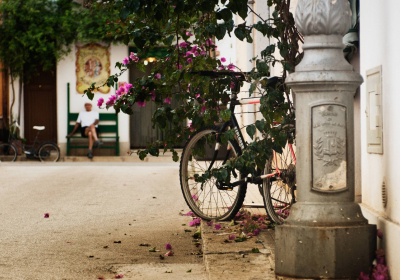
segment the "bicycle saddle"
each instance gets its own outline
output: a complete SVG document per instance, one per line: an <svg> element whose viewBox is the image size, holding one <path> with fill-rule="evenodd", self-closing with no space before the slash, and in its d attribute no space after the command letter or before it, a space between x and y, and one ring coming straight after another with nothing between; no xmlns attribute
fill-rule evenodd
<svg viewBox="0 0 400 280"><path fill-rule="evenodd" d="M45 128L45 126L33 126L33 129L38 130L44 130Z"/></svg>

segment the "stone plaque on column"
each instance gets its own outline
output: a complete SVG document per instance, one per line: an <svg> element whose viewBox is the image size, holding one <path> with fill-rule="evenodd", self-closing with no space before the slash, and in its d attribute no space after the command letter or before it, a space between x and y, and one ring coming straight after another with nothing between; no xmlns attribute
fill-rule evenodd
<svg viewBox="0 0 400 280"><path fill-rule="evenodd" d="M338 104L321 104L312 107L312 144L313 142L312 164L313 180L312 189L316 191L327 192L335 192L342 191L347 189L347 175L346 124L346 107Z"/></svg>

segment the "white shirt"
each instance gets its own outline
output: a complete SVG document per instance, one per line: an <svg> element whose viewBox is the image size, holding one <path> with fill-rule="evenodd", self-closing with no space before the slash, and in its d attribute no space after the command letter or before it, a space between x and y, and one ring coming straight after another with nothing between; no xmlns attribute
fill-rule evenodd
<svg viewBox="0 0 400 280"><path fill-rule="evenodd" d="M88 127L95 122L96 118L98 121L99 117L99 112L93 111L81 111L78 116L77 122L81 124L81 127ZM98 127L98 125L95 126Z"/></svg>

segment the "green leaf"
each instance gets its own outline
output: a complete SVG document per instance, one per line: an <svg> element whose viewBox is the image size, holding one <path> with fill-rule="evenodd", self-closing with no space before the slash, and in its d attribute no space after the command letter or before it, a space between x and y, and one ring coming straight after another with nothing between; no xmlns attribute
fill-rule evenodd
<svg viewBox="0 0 400 280"><path fill-rule="evenodd" d="M225 23L225 24L229 33L230 32L233 30L234 26L234 22L235 21L231 20Z"/></svg>
<svg viewBox="0 0 400 280"><path fill-rule="evenodd" d="M230 21L232 18L232 12L228 9L226 8L217 13L217 16L221 16L219 17L221 18L226 22Z"/></svg>
<svg viewBox="0 0 400 280"><path fill-rule="evenodd" d="M184 75L184 78L185 82L190 83L191 77L191 76L187 71Z"/></svg>
<svg viewBox="0 0 400 280"><path fill-rule="evenodd" d="M141 37L135 37L133 41L134 41L135 44L138 48L143 49L143 48L146 43L146 39L145 39Z"/></svg>
<svg viewBox="0 0 400 280"><path fill-rule="evenodd" d="M262 74L264 74L264 75L268 73L268 65L263 61L259 61L261 62L257 62L256 67L257 67L257 71Z"/></svg>
<svg viewBox="0 0 400 280"><path fill-rule="evenodd" d="M129 9L126 7L125 7L121 10L120 14L120 18L123 20L126 20L130 13Z"/></svg>
<svg viewBox="0 0 400 280"><path fill-rule="evenodd" d="M250 125L246 127L246 131L247 133L251 138L252 140L254 136L256 131L256 127L254 125Z"/></svg>
<svg viewBox="0 0 400 280"><path fill-rule="evenodd" d="M152 247L154 248L149 249L149 252L156 252L156 247Z"/></svg>
<svg viewBox="0 0 400 280"><path fill-rule="evenodd" d="M176 151L173 151L173 155L172 158L174 162L177 162L179 159L179 157Z"/></svg>
<svg viewBox="0 0 400 280"><path fill-rule="evenodd" d="M254 83L251 83L249 90L249 97L252 95L256 88L256 82L252 82Z"/></svg>
<svg viewBox="0 0 400 280"><path fill-rule="evenodd" d="M219 24L217 27L216 32L215 30L215 35L218 40L219 40L223 39L226 33L227 29L225 24Z"/></svg>
<svg viewBox="0 0 400 280"><path fill-rule="evenodd" d="M262 133L264 133L265 121L263 120L257 120L255 123L256 128Z"/></svg>
<svg viewBox="0 0 400 280"><path fill-rule="evenodd" d="M212 23L208 25L205 29L207 31L213 34L215 33L215 25Z"/></svg>
<svg viewBox="0 0 400 280"><path fill-rule="evenodd" d="M234 33L237 38L241 41L245 40L243 39L246 38L246 32L244 28L239 27L235 29Z"/></svg>
<svg viewBox="0 0 400 280"><path fill-rule="evenodd" d="M225 109L227 110L221 111L221 116L224 121L228 121L230 119L231 115L231 110L229 109Z"/></svg>

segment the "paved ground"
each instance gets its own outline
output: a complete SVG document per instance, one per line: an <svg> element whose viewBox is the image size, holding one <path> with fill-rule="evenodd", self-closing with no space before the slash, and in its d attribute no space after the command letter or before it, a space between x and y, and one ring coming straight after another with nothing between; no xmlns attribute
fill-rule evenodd
<svg viewBox="0 0 400 280"><path fill-rule="evenodd" d="M242 279L261 280L271 280L276 278L274 269L275 267L275 251L274 230L269 229L261 231L258 236L254 236L243 242L228 241L228 234L234 234L238 236L241 232L231 232L227 233L226 230L230 228L229 222L220 222L222 228L219 230L215 230L202 221L202 233L204 258L208 279L213 280L225 279L236 280ZM252 248L257 248L260 253L253 253Z"/></svg>
<svg viewBox="0 0 400 280"><path fill-rule="evenodd" d="M149 162L145 163L67 162L48 164L25 162L0 163L0 195L2 203L0 205L0 279L96 279L101 276L109 280L122 273L125 279L202 279L206 277L202 256L196 255L202 247L196 248L193 244L190 232L185 233L184 229L192 229L181 225L189 222L189 218L178 215L181 210L188 211L181 194L178 179L178 163ZM163 246L167 243L171 243L175 255L161 260L158 255L167 252ZM142 243L148 243L162 251L150 254L149 247L138 246ZM50 218L43 218L44 213L50 213Z"/></svg>

